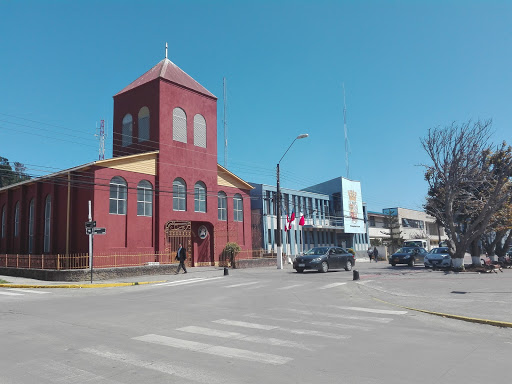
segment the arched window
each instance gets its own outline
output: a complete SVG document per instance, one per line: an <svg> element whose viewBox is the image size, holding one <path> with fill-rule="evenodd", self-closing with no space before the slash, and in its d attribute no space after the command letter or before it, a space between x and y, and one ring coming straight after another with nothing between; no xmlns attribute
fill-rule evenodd
<svg viewBox="0 0 512 384"><path fill-rule="evenodd" d="M146 107L142 107L139 112L138 117L138 141L141 142L146 141L150 139L150 116L149 109Z"/></svg>
<svg viewBox="0 0 512 384"><path fill-rule="evenodd" d="M19 202L17 202L15 206L15 210L14 225L14 236L17 237L19 236L19 227L20 213Z"/></svg>
<svg viewBox="0 0 512 384"><path fill-rule="evenodd" d="M222 192L224 191L219 191L218 194L218 220L225 221L227 220L227 198L226 193Z"/></svg>
<svg viewBox="0 0 512 384"><path fill-rule="evenodd" d="M128 146L132 144L133 126L133 120L131 114L128 114L124 116L122 123L122 146Z"/></svg>
<svg viewBox="0 0 512 384"><path fill-rule="evenodd" d="M44 247L43 249L45 253L49 253L50 251L50 238L51 230L50 226L51 222L51 197L49 194L46 198L45 202L44 219Z"/></svg>
<svg viewBox="0 0 512 384"><path fill-rule="evenodd" d="M153 196L152 185L148 180L143 180L138 183L137 189L137 216L147 216L152 217L152 204Z"/></svg>
<svg viewBox="0 0 512 384"><path fill-rule="evenodd" d="M234 205L234 221L242 222L243 220L243 203L242 196L239 194L235 194L233 199Z"/></svg>
<svg viewBox="0 0 512 384"><path fill-rule="evenodd" d="M197 146L201 147L206 148L206 122L204 118L201 114L196 114L194 117L194 145Z"/></svg>
<svg viewBox="0 0 512 384"><path fill-rule="evenodd" d="M195 184L194 191L195 212L206 212L206 187L204 183L202 182L198 182Z"/></svg>
<svg viewBox="0 0 512 384"><path fill-rule="evenodd" d="M1 238L5 238L5 230L6 226L5 221L6 219L5 204L2 209L1 224Z"/></svg>
<svg viewBox="0 0 512 384"><path fill-rule="evenodd" d="M183 109L176 107L173 111L173 140L180 142L187 143L187 124L186 119L187 121L186 115Z"/></svg>
<svg viewBox="0 0 512 384"><path fill-rule="evenodd" d="M29 207L29 213L28 232L29 236L28 241L28 253L31 254L33 253L34 241L34 200L33 198L30 202Z"/></svg>
<svg viewBox="0 0 512 384"><path fill-rule="evenodd" d="M180 178L176 178L173 182L173 211L186 211L186 184L184 180Z"/></svg>
<svg viewBox="0 0 512 384"><path fill-rule="evenodd" d="M110 184L110 195L109 214L115 214L124 215L126 214L127 198L127 184L125 180L118 176L116 176L111 179Z"/></svg>

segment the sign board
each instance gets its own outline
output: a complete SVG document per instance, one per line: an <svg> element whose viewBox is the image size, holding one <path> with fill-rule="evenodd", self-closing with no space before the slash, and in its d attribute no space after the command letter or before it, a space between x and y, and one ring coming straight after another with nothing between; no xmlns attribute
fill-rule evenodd
<svg viewBox="0 0 512 384"><path fill-rule="evenodd" d="M106 228L94 228L93 230L93 234L97 235L101 235L106 234Z"/></svg>
<svg viewBox="0 0 512 384"><path fill-rule="evenodd" d="M90 235L93 234L93 228L86 228L86 235Z"/></svg>
<svg viewBox="0 0 512 384"><path fill-rule="evenodd" d="M206 238L208 234L208 231L206 227L207 226L201 225L198 230L198 234L201 240Z"/></svg>
<svg viewBox="0 0 512 384"><path fill-rule="evenodd" d="M360 181L353 181L342 177L342 198L344 222L344 229L345 233L365 233L365 225L364 221L361 188Z"/></svg>
<svg viewBox="0 0 512 384"><path fill-rule="evenodd" d="M96 223L97 225L96 221L87 221L89 222L85 222L85 227L88 228L92 228L96 227Z"/></svg>

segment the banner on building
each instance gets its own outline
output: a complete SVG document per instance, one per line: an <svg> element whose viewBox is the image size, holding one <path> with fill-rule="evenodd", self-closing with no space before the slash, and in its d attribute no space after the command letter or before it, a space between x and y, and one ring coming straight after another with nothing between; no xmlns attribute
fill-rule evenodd
<svg viewBox="0 0 512 384"><path fill-rule="evenodd" d="M359 181L353 181L342 177L342 192L343 196L342 198L344 221L344 227L345 233L366 233L364 222L364 216L362 203L361 186Z"/></svg>

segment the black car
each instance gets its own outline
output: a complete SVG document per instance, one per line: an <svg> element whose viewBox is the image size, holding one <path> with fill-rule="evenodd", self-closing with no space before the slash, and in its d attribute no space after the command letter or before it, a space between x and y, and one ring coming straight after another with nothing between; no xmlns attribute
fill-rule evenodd
<svg viewBox="0 0 512 384"><path fill-rule="evenodd" d="M307 270L314 269L324 273L331 269L339 269L343 268L347 271L350 271L355 263L355 257L345 249L340 247L316 247L309 250L302 255L296 257L293 263L293 267L299 274Z"/></svg>
<svg viewBox="0 0 512 384"><path fill-rule="evenodd" d="M420 247L403 247L389 257L389 262L392 266L396 266L398 264L406 264L412 267L417 263L423 263L424 259L427 254L427 252L424 248Z"/></svg>

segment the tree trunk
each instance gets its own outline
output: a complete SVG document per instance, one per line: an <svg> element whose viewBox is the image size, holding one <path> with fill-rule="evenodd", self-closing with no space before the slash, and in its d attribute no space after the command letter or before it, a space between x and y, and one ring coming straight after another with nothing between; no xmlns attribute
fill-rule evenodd
<svg viewBox="0 0 512 384"><path fill-rule="evenodd" d="M480 249L478 245L478 241L476 240L474 240L471 244L471 250L472 264L476 266L481 266L481 258Z"/></svg>

